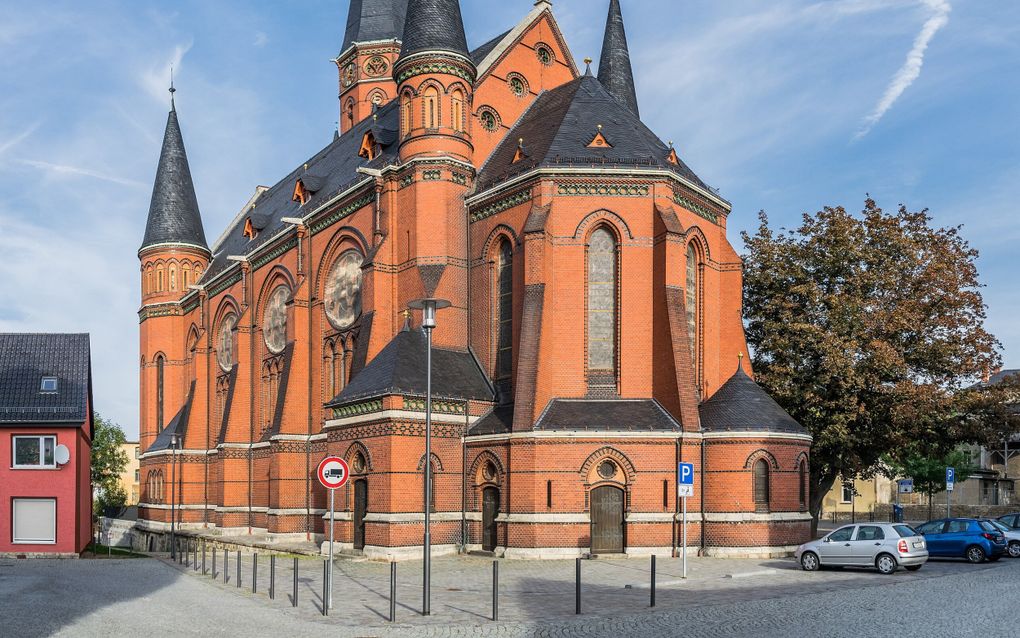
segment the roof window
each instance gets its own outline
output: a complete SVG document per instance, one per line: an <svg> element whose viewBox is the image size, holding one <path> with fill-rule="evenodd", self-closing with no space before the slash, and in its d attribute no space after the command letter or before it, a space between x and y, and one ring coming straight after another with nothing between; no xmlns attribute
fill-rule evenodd
<svg viewBox="0 0 1020 638"><path fill-rule="evenodd" d="M56 393L58 390L58 381L57 377L47 376L41 378L40 389L40 393Z"/></svg>
<svg viewBox="0 0 1020 638"><path fill-rule="evenodd" d="M600 123L597 127L597 131L595 136L587 146L589 148L612 148L612 144L605 137L602 132L602 126Z"/></svg>

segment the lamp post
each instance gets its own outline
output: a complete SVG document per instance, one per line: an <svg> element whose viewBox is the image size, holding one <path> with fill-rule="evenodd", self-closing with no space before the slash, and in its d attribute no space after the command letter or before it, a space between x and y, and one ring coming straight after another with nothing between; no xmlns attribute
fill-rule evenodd
<svg viewBox="0 0 1020 638"><path fill-rule="evenodd" d="M175 524L176 515L175 517L176 477L176 450L178 442L178 438L176 434L171 434L171 440L172 462L171 489L171 560L176 559Z"/></svg>
<svg viewBox="0 0 1020 638"><path fill-rule="evenodd" d="M430 616L430 555L431 551L430 530L431 488L431 394L432 372L431 368L432 354L432 331L436 326L436 314L438 309L449 307L451 302L441 299L428 298L414 301L409 304L410 309L422 310L422 327L426 336L426 404L424 490L423 581L423 615Z"/></svg>

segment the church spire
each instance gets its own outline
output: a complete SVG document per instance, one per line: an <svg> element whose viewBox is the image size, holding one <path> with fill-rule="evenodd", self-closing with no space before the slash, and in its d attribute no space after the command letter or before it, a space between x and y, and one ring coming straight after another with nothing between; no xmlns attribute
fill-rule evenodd
<svg viewBox="0 0 1020 638"><path fill-rule="evenodd" d="M141 250L157 245L168 244L186 245L208 250L197 200L173 98L175 90L171 84L171 108L168 119L151 199L146 228Z"/></svg>
<svg viewBox="0 0 1020 638"><path fill-rule="evenodd" d="M599 67L598 78L612 95L631 110L635 115L639 115L634 79L621 9L619 0L611 0L609 9Z"/></svg>
<svg viewBox="0 0 1020 638"><path fill-rule="evenodd" d="M400 39L403 31L408 0L351 0L341 52L345 51L355 43L375 42Z"/></svg>
<svg viewBox="0 0 1020 638"><path fill-rule="evenodd" d="M459 0L409 0L402 41L401 60L418 53L431 52L453 53L469 60L469 56Z"/></svg>

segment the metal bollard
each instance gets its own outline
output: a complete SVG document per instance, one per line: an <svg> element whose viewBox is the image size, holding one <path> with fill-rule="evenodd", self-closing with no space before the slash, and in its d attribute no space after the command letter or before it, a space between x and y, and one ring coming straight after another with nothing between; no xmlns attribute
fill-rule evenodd
<svg viewBox="0 0 1020 638"><path fill-rule="evenodd" d="M255 594L257 593L258 581L257 570L258 566L257 553L253 553L253 568L252 589L252 593Z"/></svg>
<svg viewBox="0 0 1020 638"><path fill-rule="evenodd" d="M395 622L396 604L396 562L390 562L390 599L389 622Z"/></svg>
<svg viewBox="0 0 1020 638"><path fill-rule="evenodd" d="M499 564L497 560L493 560L493 580L492 603L492 621L498 621L498 591L499 569Z"/></svg>
<svg viewBox="0 0 1020 638"><path fill-rule="evenodd" d="M655 607L656 601L656 557L653 553L651 557L651 571L650 594L650 607Z"/></svg>
<svg viewBox="0 0 1020 638"><path fill-rule="evenodd" d="M576 585L575 600L575 614L580 615L581 613L581 558L576 558L575 577Z"/></svg>
<svg viewBox="0 0 1020 638"><path fill-rule="evenodd" d="M216 576L216 558L218 554L217 550L214 549L212 556L212 568L211 575L214 580Z"/></svg>
<svg viewBox="0 0 1020 638"><path fill-rule="evenodd" d="M275 572L276 558L275 554L270 556L270 574L269 597L271 600L275 600Z"/></svg>
<svg viewBox="0 0 1020 638"><path fill-rule="evenodd" d="M322 599L322 612L324 616L329 616L328 591L328 561L324 560L323 563L323 576Z"/></svg>
<svg viewBox="0 0 1020 638"><path fill-rule="evenodd" d="M224 583L229 582L229 550L225 548L224 551L223 573Z"/></svg>
<svg viewBox="0 0 1020 638"><path fill-rule="evenodd" d="M299 567L299 559L295 557L293 560L293 585L292 606L297 607L298 605L298 589Z"/></svg>
<svg viewBox="0 0 1020 638"><path fill-rule="evenodd" d="M203 538L202 545L202 570L201 572L204 576L207 572L206 566L207 552L205 541Z"/></svg>
<svg viewBox="0 0 1020 638"><path fill-rule="evenodd" d="M236 587L241 588L241 550L238 550L237 554L236 569Z"/></svg>

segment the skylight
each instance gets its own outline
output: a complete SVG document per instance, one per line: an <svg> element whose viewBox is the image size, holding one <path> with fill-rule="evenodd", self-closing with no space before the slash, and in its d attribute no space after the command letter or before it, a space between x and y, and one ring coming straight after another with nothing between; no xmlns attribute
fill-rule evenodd
<svg viewBox="0 0 1020 638"><path fill-rule="evenodd" d="M55 377L46 376L48 377L42 377L40 387L40 392L45 393L56 393L58 390L58 379Z"/></svg>

